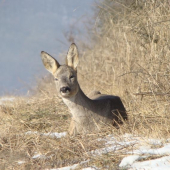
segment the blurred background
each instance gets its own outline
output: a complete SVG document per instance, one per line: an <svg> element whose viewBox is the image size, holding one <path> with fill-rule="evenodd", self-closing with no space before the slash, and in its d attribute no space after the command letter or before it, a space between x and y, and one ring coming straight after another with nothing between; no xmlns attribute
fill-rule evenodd
<svg viewBox="0 0 170 170"><path fill-rule="evenodd" d="M89 153L104 144L97 142L99 136L105 140L107 134L114 134L115 139L122 140L125 134L132 134L132 136L141 137L145 140L146 144L152 148L160 148L169 141L170 137L170 19L170 0L98 0L94 1L90 0L83 1L73 0L0 0L0 50L1 54L0 59L0 159L0 169L35 169L48 169L71 165L88 159L87 165L94 167L98 166L102 169L117 169L120 162L125 155L130 149L134 149L134 145L123 148L120 153L104 154L89 161ZM98 90L103 94L109 94L119 96L124 104L128 114L128 121L121 125L119 129L106 126L100 133L74 138L67 137L60 140L41 136L45 132L65 132L68 128L70 121L70 114L66 107L58 97L52 76L45 70L40 57L40 52L43 50L49 53L63 63L68 49L72 41L77 43L81 57L78 67L78 81L84 93L88 94L93 90ZM151 155L143 161L160 159L159 155ZM161 139L159 144L148 145L151 139ZM42 157L35 159L31 156L41 153ZM33 132L31 136L26 135L27 132ZM1 96L10 94L7 97ZM83 166L84 169L84 164L78 164Z"/></svg>
<svg viewBox="0 0 170 170"><path fill-rule="evenodd" d="M80 39L86 41L87 31L86 27L88 27L87 20L94 15L92 10L94 1L92 0L81 1L77 0L69 0L65 1L57 0L28 0L30 1L25 0L19 1L21 0L0 0L0 35L1 39L0 44L0 54L1 52L0 61L0 95L8 94L23 95L27 94L30 87L33 87L36 82L36 79L47 73L42 64L40 56L41 50L46 51L62 62L65 60L61 57L61 53L66 52L69 46L71 41L79 41ZM71 34L74 34L74 39L71 39Z"/></svg>

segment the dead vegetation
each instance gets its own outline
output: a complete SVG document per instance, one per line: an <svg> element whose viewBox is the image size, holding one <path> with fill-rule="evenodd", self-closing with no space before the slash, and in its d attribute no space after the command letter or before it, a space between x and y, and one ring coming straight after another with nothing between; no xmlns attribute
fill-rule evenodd
<svg viewBox="0 0 170 170"><path fill-rule="evenodd" d="M95 27L90 43L91 48L87 45L83 45L79 51L82 51L82 57L78 68L79 82L83 90L87 93L94 89L100 90L103 93L118 95L122 98L128 112L129 117L129 121L117 129L110 127L106 127L98 134L93 134L85 136L78 136L74 137L68 136L60 139L56 139L41 135L41 133L45 133L62 132L67 131L70 121L70 116L66 107L57 96L54 85L49 77L45 78L37 85L37 89L33 96L29 98L19 98L11 105L4 105L0 106L0 169L47 169L66 166L78 163L82 161L87 161L79 167L94 166L104 169L118 169L117 165L128 149L133 149L133 147L126 148L120 153L114 152L94 157L89 154L90 151L103 146L103 142L96 140L110 134L114 134L116 138L121 140L121 135L127 133L147 137L162 138L166 139L170 137L169 133L170 129L170 44L170 23L169 19L170 15L170 2L167 0L160 1L156 0L150 1L119 1L105 0L96 5ZM45 155L45 158L32 158L37 154ZM28 135L28 131L39 132ZM25 161L22 165L17 161Z"/></svg>
<svg viewBox="0 0 170 170"><path fill-rule="evenodd" d="M101 162L101 156L97 157L91 157L91 151L99 148L104 147L104 142L96 140L117 130L110 127L104 129L100 134L92 134L85 136L78 135L77 137L68 136L58 139L49 135L56 132L66 132L68 128L70 121L70 116L65 105L60 101L55 98L51 98L39 99L35 97L27 99L16 99L13 106L5 105L1 106L0 118L0 169L40 169L61 167L79 163L85 161L87 161L80 166L86 166L91 165L95 162L102 167L110 159L108 154L107 156L108 158L105 163ZM40 157L35 158L39 153ZM42 135L47 133L48 135ZM111 162L114 160L110 160Z"/></svg>
<svg viewBox="0 0 170 170"><path fill-rule="evenodd" d="M93 37L93 50L86 50L83 54L79 69L81 80L87 82L88 86L99 89L104 93L119 95L122 99L129 113L130 119L129 118L130 124L136 123L133 129L134 133L146 135L153 135L161 137L166 137L169 133L170 91L170 48L169 44L170 38L170 23L169 19L170 13L170 1L136 1L123 1L124 3L107 0L104 0L98 7L98 11L96 17L95 33ZM127 3L131 5L126 5Z"/></svg>

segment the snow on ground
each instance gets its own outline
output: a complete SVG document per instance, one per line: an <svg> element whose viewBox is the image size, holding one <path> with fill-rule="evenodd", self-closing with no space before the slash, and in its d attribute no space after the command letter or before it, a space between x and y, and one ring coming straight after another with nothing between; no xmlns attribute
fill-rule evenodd
<svg viewBox="0 0 170 170"><path fill-rule="evenodd" d="M73 165L60 168L50 169L51 170L73 170L78 167L79 164L75 164Z"/></svg>
<svg viewBox="0 0 170 170"><path fill-rule="evenodd" d="M84 168L81 170L97 170L97 168L93 167L95 168L91 167L86 167L88 168Z"/></svg>
<svg viewBox="0 0 170 170"><path fill-rule="evenodd" d="M144 161L140 162L134 162L129 169L130 170L170 170L170 156L165 156L163 157L151 160Z"/></svg>
<svg viewBox="0 0 170 170"><path fill-rule="evenodd" d="M105 143L105 147L101 148L99 148L88 153L92 156L100 156L100 155L112 152L122 153L127 156L124 157L118 166L122 169L133 170L169 170L170 168L170 139L164 140L152 139L148 139L143 137L139 137L128 134L123 135L120 139L116 139L113 135L109 135L104 138L100 138L96 140L100 141L104 141ZM68 134L66 132L58 133L45 133L33 132L30 131L26 132L27 135L32 134L38 134L54 138L59 138L64 137ZM54 169L49 169L52 170L73 170L77 168L78 168L78 166L88 162L89 160L81 162L78 164L74 164L70 166ZM36 153L32 158L34 159L39 158L39 159L43 159L47 156L39 154ZM88 167L86 168L81 169L83 170L98 170L101 168L93 167Z"/></svg>
<svg viewBox="0 0 170 170"><path fill-rule="evenodd" d="M104 138L100 138L96 140L105 142L105 147L101 148L99 148L88 153L89 155L94 156L100 156L100 155L112 152L116 152L121 154L123 152L124 155L127 155L122 160L119 165L119 167L123 169L134 170L169 170L170 168L170 138L165 141L164 141L157 139L150 139L142 137L134 136L130 134L124 134L126 135L122 136L119 140L112 135L109 135ZM52 138L59 138L67 136L67 132L57 133L58 132L52 133L41 133L36 131L32 132L33 131L29 131L25 133L26 135L37 134L41 136L44 136ZM3 97L1 98L0 99L0 105L8 104L10 105L16 99L13 97ZM81 162L78 164L76 164L69 166L55 169L58 170L72 170L76 169L79 165L83 164L85 162ZM31 158L36 159L45 159L46 157L47 156L41 154L35 153L35 155ZM96 170L100 168L95 167L88 167L83 169L84 170ZM25 163L25 161L18 161L18 165L19 164Z"/></svg>
<svg viewBox="0 0 170 170"><path fill-rule="evenodd" d="M122 167L127 168L130 170L165 170L169 170L170 168L170 156L167 155L170 155L170 143L167 144L163 144L165 145L160 148L150 149L149 150L147 145L146 148L143 145L141 150L141 148L140 148L133 151L127 152L131 154L133 154L123 158L123 159L119 165L119 167ZM146 160L147 157L149 160ZM154 156L156 157L158 158L154 158ZM149 158L150 156L150 159Z"/></svg>
<svg viewBox="0 0 170 170"><path fill-rule="evenodd" d="M25 161L21 160L17 161L18 164L22 164L27 163Z"/></svg>
<svg viewBox="0 0 170 170"><path fill-rule="evenodd" d="M104 153L115 152L119 153L123 148L128 148L128 150L126 149L124 153L124 154L129 155L124 157L119 165L120 168L125 168L131 170L169 170L170 168L170 143L168 143L170 139L165 140L167 142L156 139L149 139L142 137L133 136L129 134L125 134L121 139L117 140L113 135L109 135L107 136L103 139L97 139L105 141L105 148L98 149L90 152L95 155L100 155Z"/></svg>
<svg viewBox="0 0 170 170"><path fill-rule="evenodd" d="M31 158L35 159L40 158L38 159L43 159L48 158L46 156L41 154L35 153L35 155Z"/></svg>
<svg viewBox="0 0 170 170"><path fill-rule="evenodd" d="M73 165L60 168L49 169L52 170L72 170L77 169L79 165L85 164L90 161L88 159L87 161L83 161L78 164L73 164ZM88 168L84 168L81 170L96 170L96 167L89 167ZM48 168L47 170L49 170Z"/></svg>
<svg viewBox="0 0 170 170"><path fill-rule="evenodd" d="M103 139L98 139L98 141L105 141L105 147L103 148L98 149L94 150L91 151L91 153L93 156L105 154L110 152L114 152L120 150L124 148L128 148L126 147L134 145L138 142L136 140L126 141L120 142L116 140L117 139L112 136L114 135L109 135L107 136Z"/></svg>
<svg viewBox="0 0 170 170"><path fill-rule="evenodd" d="M1 97L0 100L0 105L2 105L8 103L8 104L13 102L15 99L14 97Z"/></svg>
<svg viewBox="0 0 170 170"><path fill-rule="evenodd" d="M41 133L36 131L32 132L33 131L29 131L24 134L28 135L35 134L42 136L46 136L52 138L58 138L65 137L67 134L67 132L57 133L58 132L51 133L53 132L49 133Z"/></svg>

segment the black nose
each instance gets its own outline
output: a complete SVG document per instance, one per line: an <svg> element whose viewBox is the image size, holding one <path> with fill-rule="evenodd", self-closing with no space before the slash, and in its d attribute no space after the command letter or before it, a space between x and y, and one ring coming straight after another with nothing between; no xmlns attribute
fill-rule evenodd
<svg viewBox="0 0 170 170"><path fill-rule="evenodd" d="M62 87L61 89L60 87L60 92L65 93L70 92L72 90L68 87Z"/></svg>

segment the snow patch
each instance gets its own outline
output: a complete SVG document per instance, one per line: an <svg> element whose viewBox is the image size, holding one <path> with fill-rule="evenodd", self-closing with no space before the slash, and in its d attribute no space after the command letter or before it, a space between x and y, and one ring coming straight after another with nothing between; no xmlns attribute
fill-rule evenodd
<svg viewBox="0 0 170 170"><path fill-rule="evenodd" d="M67 132L63 132L59 133L56 132L52 133L48 132L50 133L41 133L36 131L32 132L33 131L29 131L24 134L28 135L35 134L42 136L45 136L53 138L58 138L65 137L67 134Z"/></svg>
<svg viewBox="0 0 170 170"><path fill-rule="evenodd" d="M41 154L37 154L32 157L34 159L40 158L38 159L45 159L46 157L46 156Z"/></svg>
<svg viewBox="0 0 170 170"><path fill-rule="evenodd" d="M81 169L83 170L97 170L99 168L88 167L86 168Z"/></svg>
<svg viewBox="0 0 170 170"><path fill-rule="evenodd" d="M0 105L4 105L4 104L13 102L15 99L14 97L4 97L0 98Z"/></svg>
<svg viewBox="0 0 170 170"><path fill-rule="evenodd" d="M16 162L21 165L22 164L26 163L26 161L21 160Z"/></svg>
<svg viewBox="0 0 170 170"><path fill-rule="evenodd" d="M133 139L134 140L129 141L131 140L127 140L126 142L126 140L122 142L117 141L115 137L112 136L114 135L109 135L107 136L103 139L99 138L101 139L98 139L98 141L105 141L105 147L100 149L92 150L91 153L93 156L99 155L106 154L110 152L114 152L130 146L132 146L138 143L138 141Z"/></svg>
<svg viewBox="0 0 170 170"><path fill-rule="evenodd" d="M169 155L170 155L170 143L164 144L164 146L163 146L163 142L161 140L155 139L140 139L139 144L139 148L135 150L127 152L129 153L127 154L133 154L135 155L131 155L124 158L123 159L119 165L119 167L130 168L129 170L165 170L163 169L167 170L170 169L170 156L166 156ZM162 145L163 147L152 149L148 147L150 146L145 145L147 146L144 145L143 140L147 143L150 144L158 146ZM162 158L159 158L151 160L136 162L145 158L148 158L155 155Z"/></svg>
<svg viewBox="0 0 170 170"><path fill-rule="evenodd" d="M83 161L77 164L73 164L73 165L60 168L48 169L51 170L72 170L77 169L78 166L86 163L90 161L88 160L84 161ZM87 167L92 169L90 169L84 168L80 170L93 170L94 168L93 169L90 167ZM97 170L96 168L95 170Z"/></svg>
<svg viewBox="0 0 170 170"><path fill-rule="evenodd" d="M63 132L59 133L56 132L52 133L45 133L41 135L52 137L50 138L58 138L65 137L67 134L67 132Z"/></svg>
<svg viewBox="0 0 170 170"><path fill-rule="evenodd" d="M109 153L110 152L115 152L119 153L120 152L124 154L129 155L124 157L119 165L120 168L124 168L130 170L163 170L169 170L170 168L170 144L168 141L169 139L166 140L167 143L165 143L165 140L151 139L146 138L137 136L133 136L129 134L124 134L121 138L117 139L113 135L109 135L104 138L100 138L96 140L105 142L105 147L90 151L91 156L96 156ZM30 135L28 134L36 134L53 138L60 138L66 136L67 134L66 132L58 133L57 132L53 133L40 133L36 131L33 132L29 131L24 134ZM90 160L82 162L81 162L77 164L73 164L73 165L55 169L49 169L52 170L73 170L79 168L79 164L80 165ZM38 158L43 159L47 157L45 155L37 154L37 153L31 158L36 159ZM82 170L96 170L100 168L98 168L93 166L93 167L82 168ZM145 159L150 159L148 158L152 158L151 160L147 160ZM153 158L156 156L158 158ZM128 146L128 150L127 152L127 148Z"/></svg>
<svg viewBox="0 0 170 170"><path fill-rule="evenodd" d="M134 136L130 134L125 134L118 141L113 135L109 135L102 139L100 138L99 137L98 141L103 141L105 142L105 146L104 148L98 149L91 151L91 152L93 156L105 154L111 152L115 152L119 153L120 150L127 147L132 146L132 151L125 151L125 154L131 154L131 155L124 157L119 165L119 167L124 168L128 168L128 170L165 170L163 169L168 170L170 169L170 146L169 139L165 140L169 143L163 143L166 142L164 140L154 139L149 139L144 137ZM162 157L161 158L153 159L153 155L154 156ZM146 161L147 157L148 159L152 156L152 159ZM153 147L155 148L150 148Z"/></svg>
<svg viewBox="0 0 170 170"><path fill-rule="evenodd" d="M52 170L73 170L78 167L79 164L74 164L74 165L60 168L54 169L49 169Z"/></svg>
<svg viewBox="0 0 170 170"><path fill-rule="evenodd" d="M162 156L166 155L170 155L170 144L165 144L165 146L161 148L151 149L145 148L147 149L142 149L131 151L130 153L134 154L138 154L143 155L143 154L156 155L162 155Z"/></svg>
<svg viewBox="0 0 170 170"><path fill-rule="evenodd" d="M132 165L130 169L128 170L170 170L170 156L166 156L164 157L152 160L145 161L141 162L137 162L133 164Z"/></svg>
<svg viewBox="0 0 170 170"><path fill-rule="evenodd" d="M124 167L130 165L132 165L135 161L140 159L140 156L138 155L130 155L132 156L128 156L124 158L123 159L120 164L119 167Z"/></svg>

